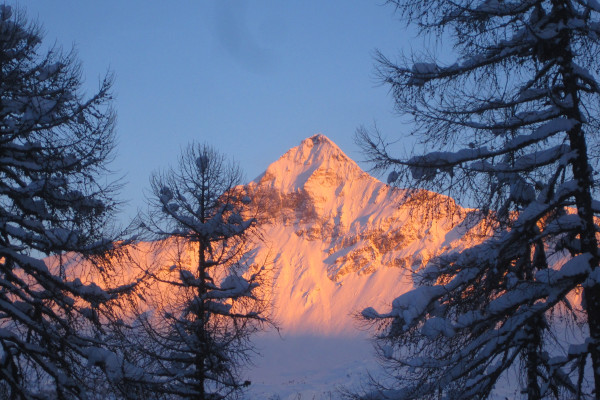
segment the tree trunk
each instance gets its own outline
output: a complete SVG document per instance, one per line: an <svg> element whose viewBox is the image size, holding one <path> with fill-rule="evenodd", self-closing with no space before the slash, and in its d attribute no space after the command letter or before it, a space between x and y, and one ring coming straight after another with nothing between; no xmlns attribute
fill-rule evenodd
<svg viewBox="0 0 600 400"><path fill-rule="evenodd" d="M527 334L527 342L525 350L525 366L527 378L527 382L526 391L528 400L541 400L541 393L538 381L538 367L540 363L539 352L542 346L541 333L543 326L542 317L536 316L527 322L527 324L524 328ZM531 261L532 257L532 246L528 244L526 253L523 259L523 279L529 282L533 282L535 273L534 269L544 268L544 265L540 265L540 252L543 251L543 244L537 242L534 246L533 258L533 262Z"/></svg>
<svg viewBox="0 0 600 400"><path fill-rule="evenodd" d="M538 382L538 375L537 368L540 362L538 353L540 350L541 341L539 323L540 323L539 318L535 318L526 326L528 341L526 348L526 359L527 381L527 386L526 391L528 400L541 400L541 394Z"/></svg>
<svg viewBox="0 0 600 400"><path fill-rule="evenodd" d="M595 284L595 285L585 288L584 293L588 320L588 324L590 332L590 346L589 351L591 355L595 387L595 399L600 400L600 284Z"/></svg>
<svg viewBox="0 0 600 400"><path fill-rule="evenodd" d="M572 162L573 175L580 188L575 197L577 212L582 221L583 226L580 232L581 252L591 254L590 267L592 271L598 268L598 245L595 226L591 192L593 187L593 181L591 176L585 134L580 123L568 132L571 149L577 151L577 156ZM592 360L596 400L600 400L600 284L595 284L584 289L585 309L587 314L590 337L590 353ZM563 76L567 93L571 96L573 103L572 111L566 116L580 121L583 119L579 110L580 106L577 85L577 79L572 69L572 55L570 51L565 51L566 56L563 66Z"/></svg>
<svg viewBox="0 0 600 400"><path fill-rule="evenodd" d="M198 400L206 400L205 386L206 376L205 377L206 354L207 337L206 330L206 319L205 301L201 299L200 304L196 317L198 329L196 335L199 339L203 351L196 353L196 382L199 392ZM198 298L203 299L206 292L205 277L206 270L205 247L204 243L200 242L199 247L198 278L200 283L198 287Z"/></svg>

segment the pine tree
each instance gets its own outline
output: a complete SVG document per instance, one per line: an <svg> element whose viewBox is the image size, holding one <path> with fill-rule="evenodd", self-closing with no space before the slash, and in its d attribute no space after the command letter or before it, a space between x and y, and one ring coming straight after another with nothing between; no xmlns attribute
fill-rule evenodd
<svg viewBox="0 0 600 400"><path fill-rule="evenodd" d="M82 82L80 68L74 53L65 54L57 48L42 52L40 29L27 21L22 13L14 13L10 6L0 5L0 397L10 399L57 398L86 398L86 384L83 371L97 371L93 366L108 367L106 361L110 353L104 346L100 317L120 290L104 290L94 284L67 277L61 264L55 269L48 260L60 260L65 252L76 252L90 259L112 248L107 229L116 206L114 185L102 183L114 144L114 114L110 107L110 75L101 82L98 92L86 99L81 92Z"/></svg>
<svg viewBox="0 0 600 400"><path fill-rule="evenodd" d="M522 391L530 399L555 397L600 399L600 270L595 216L600 209L596 200L597 136L600 87L597 82L600 9L595 2L562 0L497 1L493 0L425 1L397 1L392 2L408 23L417 23L423 34L436 34L442 42L451 40L458 57L455 63L446 66L435 60L405 60L397 64L380 55L380 71L385 81L391 85L398 112L414 117L413 133L427 145L427 152L403 158L393 156L381 134L359 131L359 139L373 162L380 168L394 167L389 181L448 193L475 204L490 227L490 237L475 247L436 258L420 275L420 286L396 299L387 314L365 309L363 316L381 327L378 337L382 357L392 365L398 378L396 385L374 389L375 398L487 398L498 381L512 370L526 377ZM552 316L559 314L585 324L579 332L583 339L563 338Z"/></svg>
<svg viewBox="0 0 600 400"><path fill-rule="evenodd" d="M159 264L152 267L157 281L169 288L169 294L152 304L153 316L142 319L147 337L142 349L158 367L151 370L156 391L178 397L200 399L230 398L239 394L250 383L239 379L239 368L246 363L253 349L249 338L268 321L265 315L265 303L260 299L259 288L263 269L251 264L248 243L254 233L256 220L248 215L250 199L239 186L242 177L240 169L209 146L196 144L188 146L180 158L178 168L154 175L151 180L150 212L142 218L144 227L157 241L158 248L152 258Z"/></svg>

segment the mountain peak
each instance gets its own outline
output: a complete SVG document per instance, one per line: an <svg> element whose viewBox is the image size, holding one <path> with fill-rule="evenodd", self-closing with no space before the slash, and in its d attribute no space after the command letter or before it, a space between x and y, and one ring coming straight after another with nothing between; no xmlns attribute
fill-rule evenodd
<svg viewBox="0 0 600 400"><path fill-rule="evenodd" d="M316 145L319 146L331 146L339 149L336 144L324 135L320 133L318 133L302 141L301 146L305 144L308 145L312 142L312 146Z"/></svg>
<svg viewBox="0 0 600 400"><path fill-rule="evenodd" d="M320 164L330 161L349 162L356 165L336 144L324 135L320 133L303 140L300 145L291 149L280 158L292 159L305 165Z"/></svg>
<svg viewBox="0 0 600 400"><path fill-rule="evenodd" d="M323 134L316 134L300 142L299 146L293 147L268 167L264 174L257 179L257 183L261 185L267 185L289 193L304 188L306 184L315 174L322 177L327 176L336 181L340 180L332 178L359 179L366 175L355 162L348 157L337 145Z"/></svg>

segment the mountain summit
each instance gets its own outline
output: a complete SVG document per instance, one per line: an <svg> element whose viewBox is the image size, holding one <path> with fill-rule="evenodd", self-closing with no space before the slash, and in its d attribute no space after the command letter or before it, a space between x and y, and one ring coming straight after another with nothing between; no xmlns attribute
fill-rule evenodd
<svg viewBox="0 0 600 400"><path fill-rule="evenodd" d="M368 177L353 160L352 160L334 143L324 135L317 134L302 141L300 145L289 150L277 161L270 165L265 172L256 180L262 185L270 184L276 189L283 193L293 192L308 185L323 184L327 186L339 184L344 176L354 179L361 177ZM320 179L326 177L327 181Z"/></svg>

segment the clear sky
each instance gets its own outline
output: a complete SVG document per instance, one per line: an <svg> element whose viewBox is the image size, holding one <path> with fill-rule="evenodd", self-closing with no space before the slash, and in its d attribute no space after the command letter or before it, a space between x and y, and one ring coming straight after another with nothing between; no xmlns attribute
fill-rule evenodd
<svg viewBox="0 0 600 400"><path fill-rule="evenodd" d="M360 125L372 126L375 122L386 135L398 135L404 130L401 121L394 113L389 88L381 85L375 74L373 55L377 48L391 57L421 45L413 33L406 30L391 6L384 6L382 0L292 0L288 1L178 0L171 1L137 0L82 1L78 0L8 0L8 4L25 8L29 18L38 20L44 27L46 43L57 43L67 50L75 46L82 62L88 93L97 88L98 80L108 69L115 73L118 148L113 169L126 177L122 197L130 202L124 209L123 218L131 217L138 208L144 207L144 193L151 171L174 164L182 147L193 141L205 141L238 161L251 181L287 150L313 134L323 133L335 142L352 158L360 163L361 155L354 141L354 133Z"/></svg>

